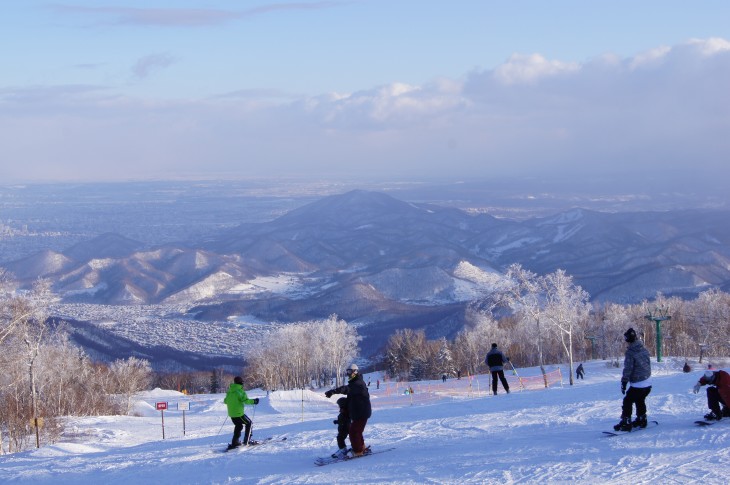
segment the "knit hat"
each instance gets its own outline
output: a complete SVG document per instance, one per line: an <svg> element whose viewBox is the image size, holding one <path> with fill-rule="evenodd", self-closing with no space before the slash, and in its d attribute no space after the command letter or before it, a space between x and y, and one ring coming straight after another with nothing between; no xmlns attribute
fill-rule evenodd
<svg viewBox="0 0 730 485"><path fill-rule="evenodd" d="M234 379L234 383L238 384L243 385L243 380L241 376L236 376Z"/></svg>

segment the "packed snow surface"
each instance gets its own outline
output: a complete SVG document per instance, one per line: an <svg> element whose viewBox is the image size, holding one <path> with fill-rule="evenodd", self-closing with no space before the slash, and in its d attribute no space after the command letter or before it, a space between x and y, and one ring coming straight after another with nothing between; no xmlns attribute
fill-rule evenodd
<svg viewBox="0 0 730 485"><path fill-rule="evenodd" d="M366 443L376 450L394 446L394 451L317 468L313 460L336 451L336 395L328 400L320 389L267 393L252 389L248 396L262 398L259 406L246 406L246 412L254 421L253 438L286 437L284 441L222 453L233 432L221 394L188 396L174 391L154 390L140 395L131 416L109 416L69 418L62 440L27 452L0 456L0 483L65 484L93 483L110 484L339 483L592 483L687 483L726 484L730 475L730 418L703 429L692 423L706 413L705 387L696 395L690 390L703 372L681 373L682 362L668 359L660 364L654 362L653 389L647 400L650 419L659 421L659 426L616 437L602 436L618 421L622 396L619 384L621 369L596 360L584 364L586 376L570 387L564 366L561 380L547 388L521 390L517 376L508 371L512 394L488 395L488 376L412 383L414 394L404 394L405 385L384 381L380 374L368 374L374 411L364 433ZM540 375L537 369L518 369L520 378ZM164 441L161 412L155 410L158 402L169 403L164 415ZM183 431L183 413L177 406L188 402Z"/></svg>

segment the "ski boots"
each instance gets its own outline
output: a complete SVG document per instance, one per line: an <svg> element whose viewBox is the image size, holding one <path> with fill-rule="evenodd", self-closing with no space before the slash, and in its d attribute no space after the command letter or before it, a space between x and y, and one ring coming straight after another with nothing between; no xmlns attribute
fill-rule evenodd
<svg viewBox="0 0 730 485"><path fill-rule="evenodd" d="M715 411L711 411L711 412L705 415L704 419L708 421L712 421L714 420L718 421L722 419L722 415L714 412Z"/></svg>
<svg viewBox="0 0 730 485"><path fill-rule="evenodd" d="M637 418L630 424L632 424L632 428L646 428L647 426L647 416L645 415L640 415L642 416L637 416Z"/></svg>
<svg viewBox="0 0 730 485"><path fill-rule="evenodd" d="M620 422L614 426L614 430L617 431L627 431L627 432L631 431L632 427L632 425L630 417L622 417Z"/></svg>

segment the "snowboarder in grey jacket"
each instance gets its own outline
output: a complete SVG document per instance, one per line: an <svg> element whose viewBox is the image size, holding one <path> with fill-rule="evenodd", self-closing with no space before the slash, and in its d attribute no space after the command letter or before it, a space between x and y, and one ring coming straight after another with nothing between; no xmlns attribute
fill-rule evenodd
<svg viewBox="0 0 730 485"><path fill-rule="evenodd" d="M638 339L634 328L629 328L624 334L624 338L627 344L623 372L621 380L621 391L624 395L621 420L613 429L620 431L631 431L633 427L645 428L647 424L646 407L645 400L651 391L651 370L650 357L648 351ZM634 403L636 407L636 418L632 423L631 418Z"/></svg>

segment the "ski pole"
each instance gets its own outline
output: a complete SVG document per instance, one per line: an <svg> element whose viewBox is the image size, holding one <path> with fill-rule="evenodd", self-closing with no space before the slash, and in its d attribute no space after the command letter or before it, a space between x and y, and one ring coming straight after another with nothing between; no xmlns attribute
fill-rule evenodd
<svg viewBox="0 0 730 485"><path fill-rule="evenodd" d="M221 432L223 427L225 424L228 418L229 417L224 417L224 419L218 432L216 436L220 435Z"/></svg>
<svg viewBox="0 0 730 485"><path fill-rule="evenodd" d="M524 386L521 378L517 372L516 369L511 361L508 361L511 366L514 373L517 377L519 382L522 389L524 389Z"/></svg>

